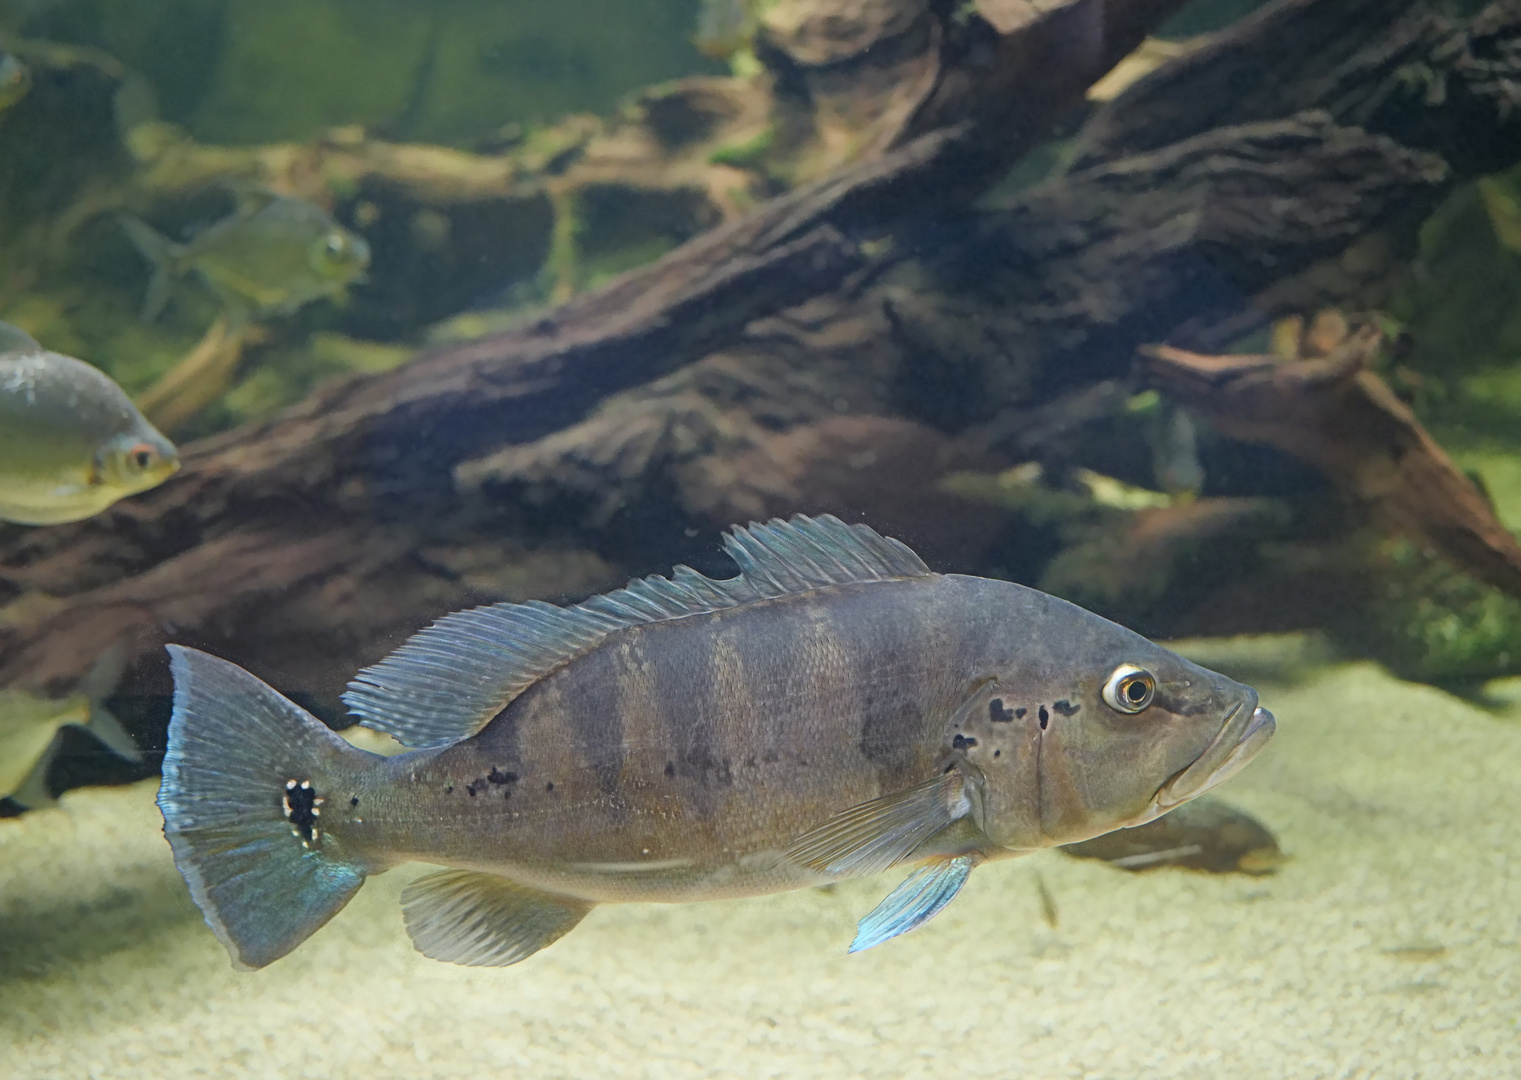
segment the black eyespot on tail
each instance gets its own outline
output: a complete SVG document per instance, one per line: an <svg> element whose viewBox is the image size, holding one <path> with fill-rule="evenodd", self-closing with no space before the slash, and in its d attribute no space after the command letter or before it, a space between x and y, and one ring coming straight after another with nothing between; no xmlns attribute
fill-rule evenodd
<svg viewBox="0 0 1521 1080"><path fill-rule="evenodd" d="M309 844L318 838L317 820L320 816L320 808L324 800L318 796L309 781L290 779L285 784L282 806L284 814L304 843Z"/></svg>
<svg viewBox="0 0 1521 1080"><path fill-rule="evenodd" d="M174 709L170 720L158 805L164 816L164 833L197 906L238 967L257 969L286 954L330 919L362 884L368 868L329 843L320 827L325 792L357 791L359 776L379 759L342 741L330 728L236 665L174 644L169 649L174 682Z"/></svg>

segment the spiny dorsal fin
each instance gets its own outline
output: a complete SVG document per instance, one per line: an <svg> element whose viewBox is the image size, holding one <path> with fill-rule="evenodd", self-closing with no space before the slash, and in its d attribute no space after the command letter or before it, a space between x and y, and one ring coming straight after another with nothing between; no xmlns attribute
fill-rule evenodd
<svg viewBox="0 0 1521 1080"><path fill-rule="evenodd" d="M738 577L715 581L685 566L676 567L670 578L652 576L565 609L539 601L488 606L449 615L420 632L384 660L358 673L343 699L364 725L389 733L406 745L417 748L449 745L476 733L527 687L620 629L701 614L835 585L896 580L930 575L929 568L906 546L863 525L848 525L829 514L734 528L724 539L724 549L741 568Z"/></svg>

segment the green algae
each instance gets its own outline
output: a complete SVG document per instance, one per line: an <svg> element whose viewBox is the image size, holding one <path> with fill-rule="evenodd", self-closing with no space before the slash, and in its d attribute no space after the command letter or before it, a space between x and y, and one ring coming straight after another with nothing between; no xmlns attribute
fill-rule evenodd
<svg viewBox="0 0 1521 1080"><path fill-rule="evenodd" d="M728 165L739 168L750 168L759 164L773 148L776 143L776 128L769 126L750 138L717 148L709 156L708 161L713 164Z"/></svg>
<svg viewBox="0 0 1521 1080"><path fill-rule="evenodd" d="M1521 600L1464 574L1406 540L1381 544L1374 583L1359 621L1361 625L1347 633L1347 647L1377 656L1404 676L1436 683L1468 682L1521 673Z"/></svg>

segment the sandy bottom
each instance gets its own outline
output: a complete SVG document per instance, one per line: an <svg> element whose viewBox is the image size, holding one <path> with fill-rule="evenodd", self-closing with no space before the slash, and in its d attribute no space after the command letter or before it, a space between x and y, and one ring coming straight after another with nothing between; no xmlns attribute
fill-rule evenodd
<svg viewBox="0 0 1521 1080"><path fill-rule="evenodd" d="M190 903L159 832L153 785L72 793L58 809L0 823L0 1074L10 1080L214 1077L328 1078L535 1077L1084 1077L1103 1078L1518 1077L1521 1062L1521 690L1502 686L1488 711L1361 664L1318 669L1294 686L1280 677L1293 664L1256 672L1280 734L1260 759L1221 792L1276 829L1292 860L1274 877L1258 879L1163 870L1139 876L1053 853L981 868L961 896L927 928L857 958L844 954L854 923L893 883L887 878L786 896L699 905L603 907L554 948L513 969L476 971L430 962L410 950L396 902L410 868L373 880L326 930L266 971L238 975ZM1041 919L1035 878L1042 876L1060 911L1056 929ZM1261 657L1238 648L1237 669Z"/></svg>

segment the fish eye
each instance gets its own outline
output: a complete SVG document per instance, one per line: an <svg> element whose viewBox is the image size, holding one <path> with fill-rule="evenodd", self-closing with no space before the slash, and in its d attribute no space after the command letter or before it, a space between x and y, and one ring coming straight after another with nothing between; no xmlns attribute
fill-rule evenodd
<svg viewBox="0 0 1521 1080"><path fill-rule="evenodd" d="M1124 664L1115 669L1108 679L1102 691L1103 701L1112 708L1122 713L1133 714L1141 712L1152 704L1156 690L1155 677L1149 672L1132 664Z"/></svg>
<svg viewBox="0 0 1521 1080"><path fill-rule="evenodd" d="M145 443L137 443L127 451L128 460L139 470L147 470L157 460L158 454L152 447Z"/></svg>
<svg viewBox="0 0 1521 1080"><path fill-rule="evenodd" d="M324 247L326 253L333 258L343 255L347 247L346 239L340 234L335 232L327 235Z"/></svg>

